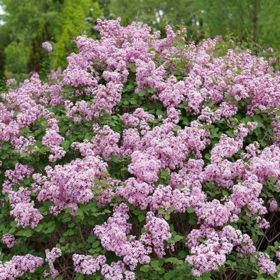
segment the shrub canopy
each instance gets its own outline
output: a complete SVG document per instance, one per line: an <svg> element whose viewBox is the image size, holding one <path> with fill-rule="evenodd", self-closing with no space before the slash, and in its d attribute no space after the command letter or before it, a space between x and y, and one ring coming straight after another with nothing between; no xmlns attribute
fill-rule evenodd
<svg viewBox="0 0 280 280"><path fill-rule="evenodd" d="M274 72L270 62L238 48L230 48L218 38L205 40L197 45L185 42L184 31L174 32L170 27L166 28L166 38L160 39L158 32L152 33L148 26L137 23L122 27L118 20L99 21L96 28L100 33L100 40L78 37L76 43L79 51L68 56L68 64L64 72L54 71L45 82L36 74L19 85L12 80L7 81L8 91L0 94L0 155L1 165L0 182L2 186L0 220L1 248L0 279L12 279L23 276L23 279L42 279L49 277L60 279L82 279L84 274L89 279L225 279L239 279L277 279L279 250L278 252L280 169L280 128L279 119L280 91L280 74Z"/></svg>

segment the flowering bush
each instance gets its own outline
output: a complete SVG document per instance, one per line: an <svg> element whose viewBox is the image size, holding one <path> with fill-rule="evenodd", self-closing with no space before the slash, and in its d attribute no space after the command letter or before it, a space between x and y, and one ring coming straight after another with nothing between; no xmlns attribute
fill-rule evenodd
<svg viewBox="0 0 280 280"><path fill-rule="evenodd" d="M175 32L167 26L165 39L161 39L158 32L152 33L148 26L135 23L126 27L121 27L118 20L100 21L97 26L100 36L99 41L80 36L76 41L78 52L68 56L68 67L62 72L54 71L44 83L37 74L17 86L15 81L7 81L7 92L0 94L0 155L1 165L0 182L2 186L1 199L0 230L2 237L0 260L0 279L111 279L279 279L280 265L279 233L280 171L280 76L266 60L238 48L228 49L218 38L202 41L199 45L185 43L183 31Z"/></svg>

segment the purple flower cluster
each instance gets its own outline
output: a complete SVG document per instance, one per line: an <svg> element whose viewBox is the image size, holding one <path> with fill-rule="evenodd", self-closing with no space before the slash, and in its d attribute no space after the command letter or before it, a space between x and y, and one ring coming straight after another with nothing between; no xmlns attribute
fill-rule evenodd
<svg viewBox="0 0 280 280"><path fill-rule="evenodd" d="M106 223L102 225L95 226L94 231L95 235L100 238L102 246L108 251L112 251L118 256L123 258L123 262L130 267L131 271L135 269L138 263L142 264L149 263L150 259L148 255L152 249L146 247L140 238L138 241L135 236L132 235L128 237L128 235L131 229L131 224L128 223L128 213L129 209L126 204L122 203L116 208L112 217L110 217Z"/></svg>
<svg viewBox="0 0 280 280"><path fill-rule="evenodd" d="M4 234L2 237L2 241L9 249L15 246L16 244L16 240L14 235L10 234Z"/></svg>
<svg viewBox="0 0 280 280"><path fill-rule="evenodd" d="M45 261L49 264L50 272L45 271L44 274L45 277L49 276L53 279L55 279L59 274L58 270L54 268L54 264L55 260L61 256L62 256L62 253L60 249L55 247L51 250L52 251L46 250L46 256Z"/></svg>
<svg viewBox="0 0 280 280"><path fill-rule="evenodd" d="M268 255L263 253L259 253L258 256L258 264L260 268L261 271L266 274L271 275L275 273L276 273L277 269L276 268L276 264L272 261L270 259Z"/></svg>
<svg viewBox="0 0 280 280"><path fill-rule="evenodd" d="M10 202L10 206L12 209L9 214L14 217L18 227L22 227L24 228L30 226L31 228L35 228L39 222L43 217L37 208L35 208L34 203L31 199L31 193L28 189L23 187L19 187L19 183L25 178L31 175L33 171L30 167L20 164L16 164L14 170L7 170L5 173L7 179L4 181L3 186L2 193L7 194Z"/></svg>
<svg viewBox="0 0 280 280"><path fill-rule="evenodd" d="M106 257L102 255L100 255L95 258L89 255L74 254L73 257L73 261L75 269L75 271L81 273L85 275L93 275L97 272L100 272L102 276L103 276L105 280L109 280L113 279L120 280L133 280L135 279L135 275L132 271L127 270L122 262L112 262L110 266L106 262Z"/></svg>
<svg viewBox="0 0 280 280"><path fill-rule="evenodd" d="M78 159L74 160L69 163L62 166L57 164L53 169L49 166L45 168L46 176L42 176L41 174L34 174L33 177L37 183L38 192L37 199L41 201L49 200L53 202L53 206L51 208L51 213L57 214L67 208L72 208L72 213L74 214L78 208L78 204L82 204L88 202L93 198L92 185L93 179L101 178L106 170L107 165L100 158L93 156L89 156L82 159Z"/></svg>
<svg viewBox="0 0 280 280"><path fill-rule="evenodd" d="M11 280L15 279L16 278L21 277L27 272L33 273L39 267L43 265L44 261L42 258L33 256L34 255L26 254L28 255L20 256L15 256L9 261L4 263L0 262L0 279Z"/></svg>
<svg viewBox="0 0 280 280"><path fill-rule="evenodd" d="M91 275L96 273L96 272L101 270L102 266L104 266L106 263L106 257L101 255L96 258L93 257L89 255L88 256L84 255L74 254L72 258L74 263L75 271L81 273L85 275Z"/></svg>

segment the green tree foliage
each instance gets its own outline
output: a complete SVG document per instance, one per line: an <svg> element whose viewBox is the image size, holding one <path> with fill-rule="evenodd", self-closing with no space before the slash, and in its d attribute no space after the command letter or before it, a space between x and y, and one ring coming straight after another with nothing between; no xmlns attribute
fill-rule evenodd
<svg viewBox="0 0 280 280"><path fill-rule="evenodd" d="M186 26L188 30L189 39L199 40L203 37L222 35L228 35L242 42L251 42L258 44L262 47L272 47L276 49L280 49L280 0L180 0L176 1L160 0L111 0L109 5L112 17L120 16L124 25L130 23L134 20L140 20L158 29L162 29L167 24L174 26Z"/></svg>
<svg viewBox="0 0 280 280"><path fill-rule="evenodd" d="M265 0L267 1L262 1L260 10L258 15L260 20L259 29L259 33L260 31L262 41L268 46L272 46L274 48L278 50L280 50L280 1L278 0L270 0L272 1Z"/></svg>
<svg viewBox="0 0 280 280"><path fill-rule="evenodd" d="M4 52L6 59L6 71L9 71L9 76L11 72L12 73L27 73L28 69L28 64L30 53L30 51L29 46L25 46L23 42L19 42L13 41L5 48Z"/></svg>
<svg viewBox="0 0 280 280"><path fill-rule="evenodd" d="M95 19L101 15L101 11L96 0L34 0L0 0L0 3L3 7L6 13L1 17L5 24L0 27L0 32L3 37L4 42L0 44L0 50L4 56L2 60L5 64L3 71L6 77L10 77L14 76L22 78L30 71L40 71L44 68L48 68L49 64L57 66L64 63L61 58L65 56L65 52L69 51L72 39L81 33L90 29L91 22L85 21L91 14L91 20ZM42 42L49 41L54 42L54 52L53 56L47 56L45 51L41 47Z"/></svg>
<svg viewBox="0 0 280 280"><path fill-rule="evenodd" d="M41 43L51 37L51 28L56 19L57 11L61 4L52 0L44 0L40 1L32 0L1 0L0 2L3 6L6 13L2 17L5 23L2 27L7 30L7 37L8 45L6 45L4 53L5 55L5 76L10 78L14 74L21 76L29 71L39 71L40 67L40 61L42 57L42 51L40 47Z"/></svg>
<svg viewBox="0 0 280 280"><path fill-rule="evenodd" d="M52 63L55 68L59 66L64 66L66 61L65 60L65 53L68 53L74 48L73 39L79 35L85 33L90 34L93 25L97 18L101 16L102 14L97 2L90 0L77 1L75 0L65 0L62 11L60 15L61 19L58 23L55 29L55 41L57 42L54 50Z"/></svg>
<svg viewBox="0 0 280 280"><path fill-rule="evenodd" d="M232 0L198 0L193 2L193 6L197 16L202 20L202 26L211 36L230 34L244 41L248 41L250 40L261 45L279 48L280 38L280 0L244 0L240 1Z"/></svg>
<svg viewBox="0 0 280 280"><path fill-rule="evenodd" d="M1 37L0 44L0 88L4 83L5 85L4 78L4 74L3 76L5 65L5 56L4 51L6 47L9 43L8 33L7 28L4 27L6 26L2 26L0 29L0 39Z"/></svg>
<svg viewBox="0 0 280 280"><path fill-rule="evenodd" d="M142 21L152 26L153 27L162 29L166 24L177 25L188 25L191 17L192 7L192 0L179 0L175 2L166 0L162 1L154 0L111 0L109 7L113 16L120 16L123 24L128 24L135 20L138 21Z"/></svg>

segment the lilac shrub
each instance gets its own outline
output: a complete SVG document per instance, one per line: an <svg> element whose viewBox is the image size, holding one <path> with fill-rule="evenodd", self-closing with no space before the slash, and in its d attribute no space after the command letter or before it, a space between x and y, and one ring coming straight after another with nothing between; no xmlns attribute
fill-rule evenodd
<svg viewBox="0 0 280 280"><path fill-rule="evenodd" d="M96 28L100 34L98 41L83 36L76 38L77 52L69 55L66 70L53 71L45 82L35 73L27 80L17 85L15 81L7 81L7 91L0 94L0 172L1 194L0 233L1 237L0 279L106 279L111 280L128 279L280 279L279 223L280 181L280 110L280 73L275 72L270 62L238 47L230 47L220 38L204 40L198 44L185 42L185 30L174 32L171 27L166 27L166 37L162 38L159 32L154 32L146 25L136 23L123 27L118 20L99 20ZM50 43L46 42L41 46L49 53L52 49Z"/></svg>

